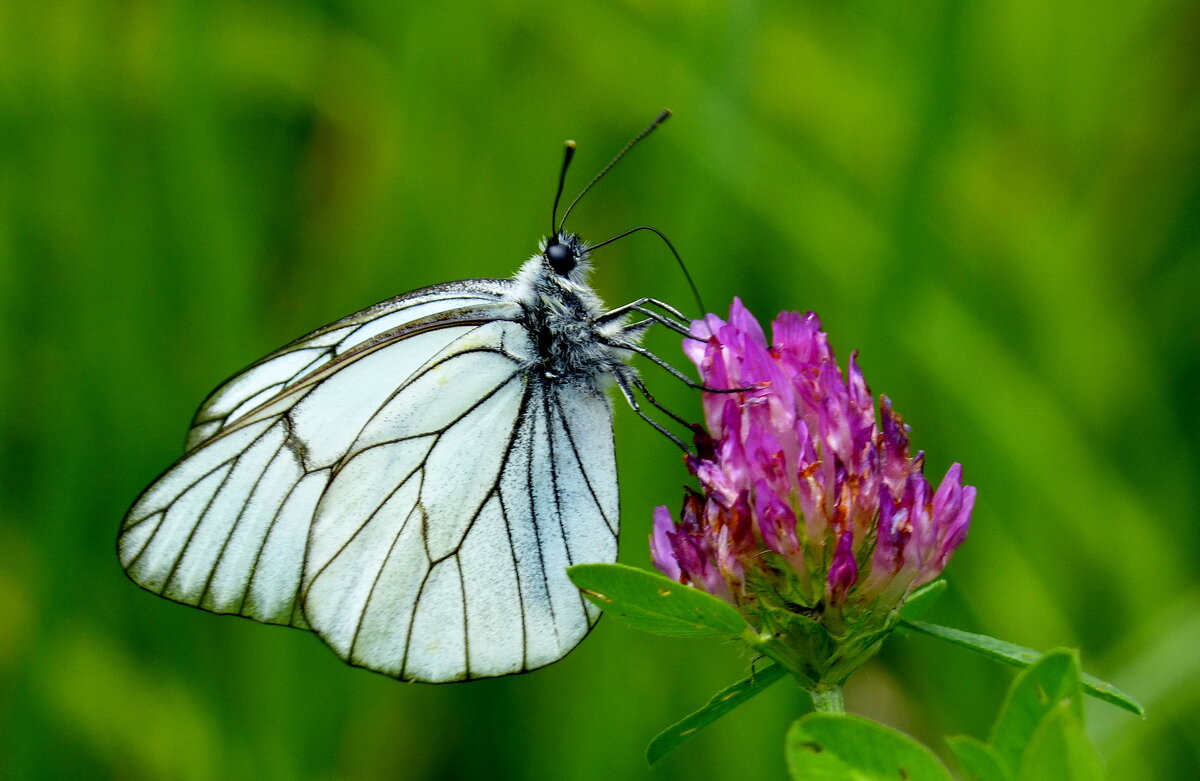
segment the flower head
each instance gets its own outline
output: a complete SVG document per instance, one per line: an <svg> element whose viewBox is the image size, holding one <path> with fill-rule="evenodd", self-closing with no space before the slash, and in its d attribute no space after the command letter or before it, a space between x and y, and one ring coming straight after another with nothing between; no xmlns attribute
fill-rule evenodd
<svg viewBox="0 0 1200 781"><path fill-rule="evenodd" d="M841 677L871 654L895 622L896 609L915 588L936 578L967 534L976 488L961 485L962 466L954 463L934 492L923 474L923 453L911 454L907 427L884 395L878 410L852 352L845 374L839 369L816 314L782 313L773 323L771 344L753 315L735 298L727 322L713 315L694 323L683 350L699 369L704 385L734 392L703 394L707 434L697 435L697 455L687 457L688 468L699 480L703 493L688 491L678 523L663 506L656 510L651 546L655 564L665 575L727 599L777 637L792 634L818 646L803 650L805 673L816 682Z"/></svg>

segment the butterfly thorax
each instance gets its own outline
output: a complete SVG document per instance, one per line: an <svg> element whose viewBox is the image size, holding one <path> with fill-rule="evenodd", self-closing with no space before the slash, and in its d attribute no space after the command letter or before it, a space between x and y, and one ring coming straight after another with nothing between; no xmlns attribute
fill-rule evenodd
<svg viewBox="0 0 1200 781"><path fill-rule="evenodd" d="M558 383L588 382L597 387L624 362L624 352L607 343L620 332L623 320L599 320L604 311L603 303L586 282L590 267L585 244L572 234L559 234L573 254L570 269L556 269L546 255L546 242L542 243L541 252L526 262L517 274L511 295L524 311L523 323L529 334L534 354L531 358L537 373L550 381Z"/></svg>

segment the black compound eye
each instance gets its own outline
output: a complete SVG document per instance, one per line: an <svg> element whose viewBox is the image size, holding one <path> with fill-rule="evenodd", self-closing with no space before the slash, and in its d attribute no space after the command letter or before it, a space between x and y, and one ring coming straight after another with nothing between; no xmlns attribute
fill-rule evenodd
<svg viewBox="0 0 1200 781"><path fill-rule="evenodd" d="M565 276L575 268L577 259L572 250L562 243L556 242L547 246L544 254L555 272L561 276Z"/></svg>

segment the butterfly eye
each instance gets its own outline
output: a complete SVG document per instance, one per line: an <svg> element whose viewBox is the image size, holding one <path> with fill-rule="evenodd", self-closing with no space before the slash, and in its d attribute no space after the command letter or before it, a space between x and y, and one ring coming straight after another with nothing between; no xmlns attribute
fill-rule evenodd
<svg viewBox="0 0 1200 781"><path fill-rule="evenodd" d="M555 242L547 246L544 254L554 271L561 276L565 276L575 268L577 259L571 249L564 244L559 242Z"/></svg>

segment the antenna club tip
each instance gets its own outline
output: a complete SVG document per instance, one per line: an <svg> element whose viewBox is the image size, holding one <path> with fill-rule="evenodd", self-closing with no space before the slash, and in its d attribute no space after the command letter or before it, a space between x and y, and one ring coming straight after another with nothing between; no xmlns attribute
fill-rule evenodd
<svg viewBox="0 0 1200 781"><path fill-rule="evenodd" d="M575 141L571 139L567 139L564 144L567 149L574 149L577 145Z"/></svg>
<svg viewBox="0 0 1200 781"><path fill-rule="evenodd" d="M658 124L663 122L670 118L674 114L669 108L665 108L658 116L656 119L655 124Z"/></svg>

